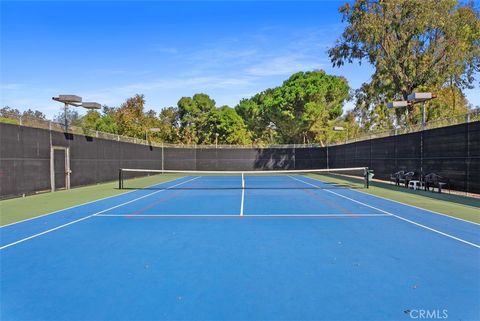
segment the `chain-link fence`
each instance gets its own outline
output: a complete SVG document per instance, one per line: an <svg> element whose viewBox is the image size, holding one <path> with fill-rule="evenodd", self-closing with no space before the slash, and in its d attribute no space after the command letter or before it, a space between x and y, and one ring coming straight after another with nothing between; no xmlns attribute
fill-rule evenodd
<svg viewBox="0 0 480 321"><path fill-rule="evenodd" d="M424 127L422 128L421 124L411 125L397 128L389 130L372 130L367 133L359 133L345 140L341 141L337 141L329 145L338 145L348 143L393 136L410 133L420 132L420 131L467 123L478 121L480 121L480 108L476 108L471 110L465 114L454 116L446 118L438 119L426 122Z"/></svg>
<svg viewBox="0 0 480 321"><path fill-rule="evenodd" d="M417 177L430 173L435 173L449 179L449 188L468 193L480 193L480 122L470 116L469 122L461 124L391 136L379 137L367 136L371 138L343 144L331 145L323 147L304 145L275 145L268 147L223 145L219 146L196 146L161 144L147 144L146 141L117 135L98 132L73 133L79 127L74 127L66 134L53 122L32 122L23 118L21 127L19 123L0 124L0 197L27 194L49 189L52 181L52 148L69 149L71 172L69 177L72 187L114 180L119 168L169 169L174 170L253 170L369 167L375 171L375 177L387 181L391 174L400 170L416 172Z"/></svg>
<svg viewBox="0 0 480 321"><path fill-rule="evenodd" d="M67 129L68 133L124 142L148 145L158 147L187 148L281 148L324 147L327 145L318 143L306 144L264 144L234 145L216 144L208 145L186 144L171 144L131 137L84 128L77 126L69 125ZM357 133L345 139L340 138L328 143L329 146L340 145L342 144L398 135L417 132L424 130L472 122L480 120L480 107L472 110L466 114L430 121L426 123L424 129L420 124L388 130L372 130L366 133ZM58 132L65 132L65 125L51 121L27 116L20 116L13 114L4 114L0 116L0 122L20 125L37 128L47 129Z"/></svg>

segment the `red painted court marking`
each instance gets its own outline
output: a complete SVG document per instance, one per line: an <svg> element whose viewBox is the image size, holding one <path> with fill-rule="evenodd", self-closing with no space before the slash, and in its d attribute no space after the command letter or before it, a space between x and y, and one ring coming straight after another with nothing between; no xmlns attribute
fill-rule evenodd
<svg viewBox="0 0 480 321"><path fill-rule="evenodd" d="M347 209L336 203L323 197L318 193L316 193L308 189L303 189L304 192L310 196L314 197L320 200L327 205L338 210L344 214L350 215L353 218L357 218L358 216Z"/></svg>
<svg viewBox="0 0 480 321"><path fill-rule="evenodd" d="M154 207L169 200L170 200L176 196L181 192L177 191L172 194L166 197L164 197L160 198L149 204L133 212L126 216L126 217L130 219L136 216L141 214L145 211Z"/></svg>

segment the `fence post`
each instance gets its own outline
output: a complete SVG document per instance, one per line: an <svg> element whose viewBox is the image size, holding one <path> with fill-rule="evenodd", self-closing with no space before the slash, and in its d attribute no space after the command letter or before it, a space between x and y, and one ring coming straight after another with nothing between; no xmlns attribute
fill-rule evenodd
<svg viewBox="0 0 480 321"><path fill-rule="evenodd" d="M469 114L467 114L467 118L466 133L466 147L467 151L465 174L465 184L466 196L468 196L470 191L470 186L469 182L470 176L470 164L471 160L470 151L470 135ZM450 185L449 188L451 188Z"/></svg>
<svg viewBox="0 0 480 321"><path fill-rule="evenodd" d="M425 132L423 127L422 130L420 132L420 181L422 185L423 183L423 178L424 174L423 167L423 137Z"/></svg>
<svg viewBox="0 0 480 321"><path fill-rule="evenodd" d="M293 147L293 168L296 169L296 145L294 142Z"/></svg>
<svg viewBox="0 0 480 321"><path fill-rule="evenodd" d="M161 163L162 175L164 172L164 152L165 148L164 150L164 144L162 140L161 147L161 152L162 154Z"/></svg>
<svg viewBox="0 0 480 321"><path fill-rule="evenodd" d="M329 145L328 140L327 138L326 145L326 162L327 160L326 165L328 171L329 168Z"/></svg>

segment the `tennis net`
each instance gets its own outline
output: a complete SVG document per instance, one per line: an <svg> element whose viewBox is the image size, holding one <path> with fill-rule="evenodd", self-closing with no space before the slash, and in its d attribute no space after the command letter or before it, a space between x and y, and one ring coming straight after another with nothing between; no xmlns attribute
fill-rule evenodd
<svg viewBox="0 0 480 321"><path fill-rule="evenodd" d="M372 175L367 167L357 167L355 168L319 169L301 170L270 170L248 171L196 171L174 170L130 169L123 168L119 170L119 189L203 189L323 189L346 188L368 188Z"/></svg>

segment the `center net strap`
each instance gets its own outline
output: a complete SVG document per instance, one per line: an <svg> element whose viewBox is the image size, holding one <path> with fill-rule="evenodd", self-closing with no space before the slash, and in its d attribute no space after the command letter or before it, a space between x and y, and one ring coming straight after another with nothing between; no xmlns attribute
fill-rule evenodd
<svg viewBox="0 0 480 321"><path fill-rule="evenodd" d="M119 189L183 189L187 190L204 189L319 189L346 188L367 188L369 182L368 167L356 167L353 168L319 169L297 170L270 170L248 171L203 171L179 170L133 169L124 168L119 170Z"/></svg>

